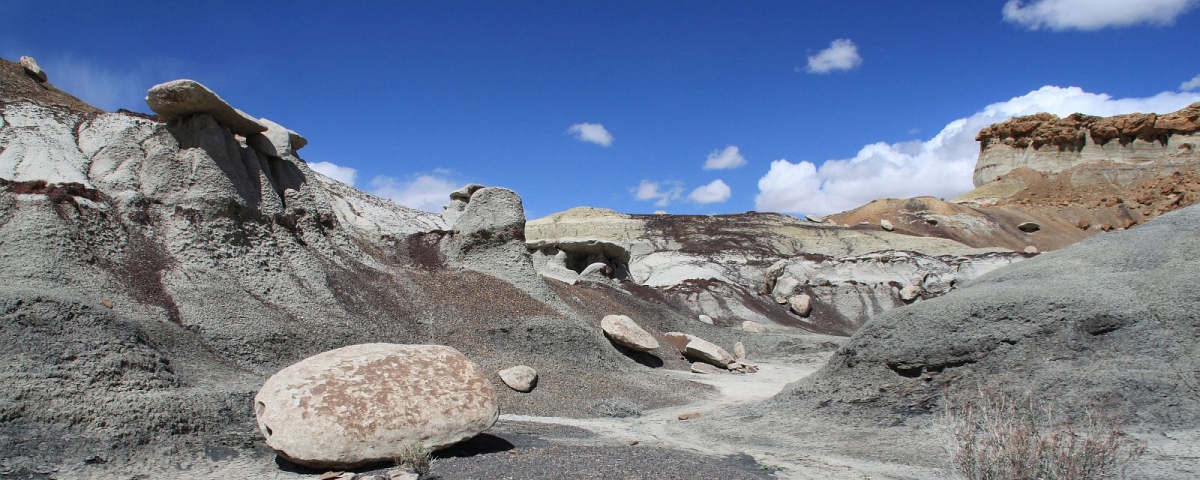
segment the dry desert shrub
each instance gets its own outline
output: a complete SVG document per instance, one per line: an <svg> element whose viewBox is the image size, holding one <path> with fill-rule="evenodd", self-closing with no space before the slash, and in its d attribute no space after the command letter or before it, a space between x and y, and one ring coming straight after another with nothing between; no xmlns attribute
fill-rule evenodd
<svg viewBox="0 0 1200 480"><path fill-rule="evenodd" d="M418 442L414 442L404 446L399 455L392 460L398 467L407 469L412 472L417 473L419 477L424 477L429 474L433 463L431 452Z"/></svg>
<svg viewBox="0 0 1200 480"><path fill-rule="evenodd" d="M1145 443L1124 435L1116 423L1096 411L1087 411L1081 420L1070 421L1050 403L1036 400L1028 396L1005 393L990 393L980 389L977 394L968 394L944 402L943 423L949 434L947 449L950 455L954 475L969 480L1007 480L1011 479L1066 480L1123 479L1130 464L1145 452Z"/></svg>
<svg viewBox="0 0 1200 480"><path fill-rule="evenodd" d="M640 405L629 399L624 397L610 397L596 402L591 405L598 415L618 418L633 417L640 417L643 413Z"/></svg>

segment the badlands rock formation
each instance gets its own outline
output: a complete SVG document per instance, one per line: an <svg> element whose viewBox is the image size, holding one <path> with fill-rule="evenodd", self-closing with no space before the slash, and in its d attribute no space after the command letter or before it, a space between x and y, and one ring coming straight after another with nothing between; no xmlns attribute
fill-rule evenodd
<svg viewBox="0 0 1200 480"><path fill-rule="evenodd" d="M1075 114L1063 119L1046 113L1011 119L984 129L977 137L982 147L973 178L977 188L948 202L930 197L878 200L857 209L829 217L835 222L848 225L888 220L899 233L947 238L977 247L1003 247L1019 251L1031 246L1041 252L1058 249L1100 232L1128 228L1200 200L1200 132L1200 104L1195 104L1169 114L1130 114L1104 118ZM1016 227L1025 222L1037 223L1041 228L1036 232L1023 232Z"/></svg>
<svg viewBox="0 0 1200 480"><path fill-rule="evenodd" d="M892 424L920 414L936 413L941 395L978 389L1023 392L1051 401L1060 411L1079 413L1098 408L1132 425L1185 430L1200 427L1200 366L1195 357L1200 348L1200 298L1195 294L1200 268L1200 205L1161 216L1132 230L1096 236L1079 243L982 276L953 294L881 314L856 333L819 372L787 388L764 407L780 414L767 416L774 421L810 409L843 419L857 418L873 424Z"/></svg>
<svg viewBox="0 0 1200 480"><path fill-rule="evenodd" d="M1161 115L1138 113L1104 117L1075 114L1062 118L1046 113L1016 118L982 129L975 139L980 142L981 152L974 174L974 183L978 187L996 180L1014 169L1024 167L1038 172L1057 173L1086 163L1107 162L1117 167L1110 169L1111 174L1119 177L1128 172L1145 170L1149 161L1160 174L1168 174L1178 165L1194 162L1200 142L1200 102L1178 111Z"/></svg>
<svg viewBox="0 0 1200 480"><path fill-rule="evenodd" d="M580 207L528 222L525 233L539 271L548 278L578 283L584 263L603 262L612 266L621 287L639 295L647 295L646 287L656 290L674 309L711 317L718 326L740 326L743 321L797 327L816 332L847 335L874 314L903 304L899 294L904 287L919 285L928 297L946 293L958 284L980 274L1021 259L1025 256L1002 248L978 249L947 239L917 237L867 228L847 228L807 222L783 215L757 213L711 216L681 215L630 215L597 208ZM799 315L791 310L788 300L798 295L810 296L810 307Z"/></svg>
<svg viewBox="0 0 1200 480"><path fill-rule="evenodd" d="M502 387L498 392L508 413L589 415L592 402L614 390L648 408L692 399L699 387L645 375L647 367L613 349L597 327L603 314L616 313L654 320L653 334L699 322L638 297L542 282L524 245L521 199L504 188L475 190L452 225L440 216L414 210L366 194L316 173L296 154L302 143L287 130L248 114L216 117L210 111L237 112L232 106L215 105L201 85L180 86L200 97L206 109L175 110L171 118L99 110L29 76L16 62L0 61L0 273L0 410L0 453L7 471L28 473L47 465L61 469L128 468L112 473L60 473L63 477L141 475L157 460L160 468L204 448L230 449L237 455L258 455L253 397L268 376L304 358L349 345L378 342L449 344L489 372L519 363L537 365L548 380L526 395ZM253 136L262 134L269 145L250 146ZM157 105L177 105L184 105L172 97ZM266 127L244 130L241 121ZM665 366L687 369L679 361Z"/></svg>

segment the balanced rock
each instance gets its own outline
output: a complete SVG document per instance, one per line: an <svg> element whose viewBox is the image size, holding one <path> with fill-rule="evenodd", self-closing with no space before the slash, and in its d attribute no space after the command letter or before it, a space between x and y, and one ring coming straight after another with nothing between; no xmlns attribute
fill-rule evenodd
<svg viewBox="0 0 1200 480"><path fill-rule="evenodd" d="M650 334L639 326L629 317L622 315L608 315L601 320L601 327L604 332L613 342L631 349L644 352L658 348L659 344Z"/></svg>
<svg viewBox="0 0 1200 480"><path fill-rule="evenodd" d="M734 361L733 357L726 351L722 348L712 343L695 336L691 336L691 340L685 347L683 352L687 357L699 360L724 368L730 363Z"/></svg>
<svg viewBox="0 0 1200 480"><path fill-rule="evenodd" d="M701 374L715 374L722 373L722 371L716 367L710 364L701 362L693 362L691 365L691 372Z"/></svg>
<svg viewBox="0 0 1200 480"><path fill-rule="evenodd" d="M883 219L881 220L880 221L880 225L883 230L888 231L892 231L894 230L894 226L889 220Z"/></svg>
<svg viewBox="0 0 1200 480"><path fill-rule="evenodd" d="M250 147L267 156L277 157L294 156L296 151L307 144L307 140L295 132L265 118L257 120L268 129L264 132L251 135L247 137L247 143Z"/></svg>
<svg viewBox="0 0 1200 480"><path fill-rule="evenodd" d="M514 390L521 392L530 392L536 385L538 377L536 370L530 367L523 365L519 365L498 371L498 375L505 384Z"/></svg>
<svg viewBox="0 0 1200 480"><path fill-rule="evenodd" d="M788 301L791 310L801 317L806 317L810 315L812 310L812 300L810 296L806 294L801 294L790 297Z"/></svg>
<svg viewBox="0 0 1200 480"><path fill-rule="evenodd" d="M915 285L911 285L905 287L901 289L899 293L901 300L907 302L911 302L917 299L920 295L922 291L922 287Z"/></svg>
<svg viewBox="0 0 1200 480"><path fill-rule="evenodd" d="M258 425L268 445L281 456L297 464L312 468L350 468L392 460L408 445L419 443L429 450L436 450L473 437L494 424L498 417L497 394L484 372L454 348L434 345L404 345L378 343L355 345L328 351L303 360L283 369L268 379L255 397L255 409Z"/></svg>
<svg viewBox="0 0 1200 480"><path fill-rule="evenodd" d="M146 102L150 109L163 118L168 121L195 114L204 113L213 117L219 123L229 128L231 132L246 137L267 131L267 127L253 117L233 107L205 86L192 80L182 79L156 85L147 92Z"/></svg>
<svg viewBox="0 0 1200 480"><path fill-rule="evenodd" d="M41 68L34 58L27 56L22 56L19 60L20 65L22 66L27 75L28 75L40 83L44 83L48 81L48 76Z"/></svg>
<svg viewBox="0 0 1200 480"><path fill-rule="evenodd" d="M742 330L747 332L756 333L760 333L764 330L761 324L751 321L746 320L742 324Z"/></svg>

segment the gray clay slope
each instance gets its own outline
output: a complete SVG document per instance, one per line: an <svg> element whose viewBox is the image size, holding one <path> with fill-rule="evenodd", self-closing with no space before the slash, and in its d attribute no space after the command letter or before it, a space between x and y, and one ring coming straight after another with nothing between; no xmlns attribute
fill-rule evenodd
<svg viewBox="0 0 1200 480"><path fill-rule="evenodd" d="M1014 390L1050 400L1067 412L1081 414L1085 408L1099 409L1131 424L1169 428L1193 428L1200 424L1200 236L1200 207L1194 206L1174 212L1130 230L1100 235L1063 249L1006 267L976 279L972 284L949 295L885 313L869 321L815 375L795 383L756 409L762 412L799 412L828 413L847 420L886 425L900 423L914 415L935 412L943 392Z"/></svg>
<svg viewBox="0 0 1200 480"><path fill-rule="evenodd" d="M264 379L282 367L322 351L358 343L379 342L447 344L456 347L489 372L520 363L536 367L544 376L538 391L516 403L502 387L505 413L590 415L589 401L617 393L651 405L684 401L701 389L642 375L646 368L615 350L591 323L599 321L567 308L536 276L519 284L480 272L533 267L503 263L523 260L506 250L489 256L487 242L455 242L440 217L381 200L321 176L295 155L271 156L255 150L209 115L199 114L169 123L139 114L100 112L59 91L46 99L26 95L18 64L0 60L0 167L17 166L0 175L0 413L0 457L12 471L99 458L109 462L151 451L170 456L210 447L251 449L262 440L253 422L252 397ZM470 253L452 264L444 244ZM513 231L504 243L523 242L523 232ZM497 265L469 264L496 259Z"/></svg>

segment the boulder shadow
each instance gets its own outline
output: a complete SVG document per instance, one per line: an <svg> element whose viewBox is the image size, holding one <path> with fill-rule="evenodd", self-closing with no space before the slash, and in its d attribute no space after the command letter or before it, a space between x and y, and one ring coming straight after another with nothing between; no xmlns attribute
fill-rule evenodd
<svg viewBox="0 0 1200 480"><path fill-rule="evenodd" d="M628 358L644 366L652 368L660 368L664 366L664 361L659 357L651 353L638 351L629 348L610 341L611 344L621 353Z"/></svg>
<svg viewBox="0 0 1200 480"><path fill-rule="evenodd" d="M514 444L501 437L485 433L482 433L470 439L433 453L433 458L463 458L509 451L515 448Z"/></svg>
<svg viewBox="0 0 1200 480"><path fill-rule="evenodd" d="M296 464L277 454L274 461L281 471L297 474L306 475L320 475L331 470L338 470L356 473L361 473L394 466L393 462L384 461L353 468L341 468L337 469L329 468L311 468Z"/></svg>

